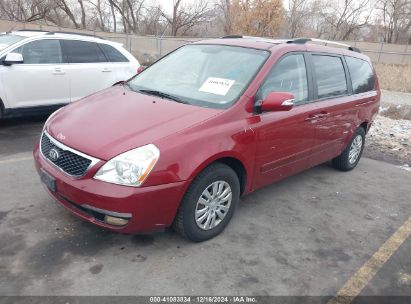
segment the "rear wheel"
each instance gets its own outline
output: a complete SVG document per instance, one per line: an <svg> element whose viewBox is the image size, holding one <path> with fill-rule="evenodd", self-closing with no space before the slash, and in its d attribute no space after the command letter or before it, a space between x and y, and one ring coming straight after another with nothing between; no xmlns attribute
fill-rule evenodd
<svg viewBox="0 0 411 304"><path fill-rule="evenodd" d="M184 237L192 241L199 242L212 238L222 232L230 220L235 210L239 200L240 194L240 186L238 177L234 171L226 165L220 163L216 163L211 165L201 172L193 181L186 193L181 204L174 222L173 227L176 231Z"/></svg>
<svg viewBox="0 0 411 304"><path fill-rule="evenodd" d="M335 168L344 171L348 171L354 169L358 163L361 157L363 151L365 140L365 130L360 126L355 132L352 138L344 151L337 157L332 160L332 163Z"/></svg>

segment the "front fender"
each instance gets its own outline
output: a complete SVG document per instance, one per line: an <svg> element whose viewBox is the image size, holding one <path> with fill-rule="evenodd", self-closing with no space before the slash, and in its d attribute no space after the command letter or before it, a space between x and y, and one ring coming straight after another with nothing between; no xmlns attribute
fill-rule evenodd
<svg viewBox="0 0 411 304"><path fill-rule="evenodd" d="M239 161L243 166L247 175L247 183L245 186L246 193L252 183L254 160L255 162L256 139L255 132L247 124L246 120L242 119L221 124L215 122L207 126L203 125L198 127L194 130L189 130L166 138L156 143L160 150L160 158L155 169L144 184L148 186L164 183L168 183L180 181L190 181L196 177L205 167L218 160L224 158L232 158Z"/></svg>

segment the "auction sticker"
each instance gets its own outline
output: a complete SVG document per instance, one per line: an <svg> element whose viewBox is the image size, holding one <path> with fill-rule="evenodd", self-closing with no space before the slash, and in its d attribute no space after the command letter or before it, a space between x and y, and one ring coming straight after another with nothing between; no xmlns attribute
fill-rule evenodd
<svg viewBox="0 0 411 304"><path fill-rule="evenodd" d="M235 82L234 80L226 79L221 78L209 77L204 83L199 90L200 91L214 94L219 95L225 96Z"/></svg>

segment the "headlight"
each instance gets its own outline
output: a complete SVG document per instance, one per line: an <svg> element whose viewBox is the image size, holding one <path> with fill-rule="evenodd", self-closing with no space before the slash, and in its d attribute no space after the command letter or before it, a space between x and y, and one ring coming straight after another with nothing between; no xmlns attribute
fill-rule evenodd
<svg viewBox="0 0 411 304"><path fill-rule="evenodd" d="M139 187L145 180L159 159L160 153L159 149L154 144L150 144L129 151L119 155L110 160L102 167L97 172L93 178L110 183L128 186Z"/></svg>

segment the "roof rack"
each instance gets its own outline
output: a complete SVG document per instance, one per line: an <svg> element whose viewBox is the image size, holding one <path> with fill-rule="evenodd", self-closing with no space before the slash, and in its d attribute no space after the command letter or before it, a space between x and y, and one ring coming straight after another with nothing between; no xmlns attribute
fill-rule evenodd
<svg viewBox="0 0 411 304"><path fill-rule="evenodd" d="M45 30L29 29L20 29L16 31L23 32L21 31L28 32L49 32Z"/></svg>
<svg viewBox="0 0 411 304"><path fill-rule="evenodd" d="M334 45L347 48L348 50L356 52L361 53L360 49L356 47L351 46L347 44L342 43L328 40L312 38L297 38L295 39L286 41L288 42L286 43L291 43L304 44L311 41L311 42L315 42L324 43L325 46L330 45Z"/></svg>
<svg viewBox="0 0 411 304"><path fill-rule="evenodd" d="M63 34L78 35L82 36L91 37L97 38L105 40L105 38L91 34L81 33L77 32L63 31L49 31L51 32L47 32L46 35Z"/></svg>
<svg viewBox="0 0 411 304"><path fill-rule="evenodd" d="M314 38L298 38L290 40L283 40L279 39L279 40L264 38L255 37L238 35L229 35L221 37L221 39L231 39L248 38L252 38L265 39L265 42L270 42L270 41L278 43L285 43L283 42L290 44L292 43L297 44L305 44L308 42L315 42L324 43L325 46L330 45L334 45L346 48L351 51L361 53L360 49L356 47L351 46L347 44L326 40Z"/></svg>
<svg viewBox="0 0 411 304"><path fill-rule="evenodd" d="M231 39L246 38L241 35L228 35L226 36L221 37L221 39Z"/></svg>

